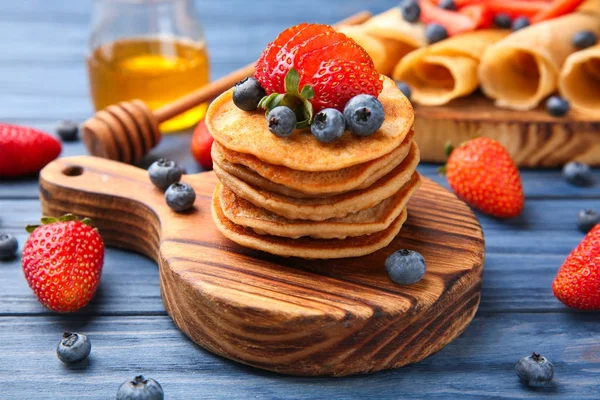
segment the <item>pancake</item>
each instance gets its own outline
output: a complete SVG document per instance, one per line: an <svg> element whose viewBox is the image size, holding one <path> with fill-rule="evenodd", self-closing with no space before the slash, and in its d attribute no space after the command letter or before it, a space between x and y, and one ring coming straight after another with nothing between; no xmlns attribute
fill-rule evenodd
<svg viewBox="0 0 600 400"><path fill-rule="evenodd" d="M379 96L385 110L385 120L380 130L368 137L358 137L347 131L340 139L328 144L319 143L308 130L294 132L289 138L281 138L274 135L268 130L264 111L246 112L234 106L232 99L233 88L219 96L210 106L206 115L206 124L214 139L226 148L237 152L250 154L269 164L282 165L295 170L306 171L333 171L374 160L388 154L400 145L410 131L414 120L412 105L389 78L384 78L383 90Z"/></svg>
<svg viewBox="0 0 600 400"><path fill-rule="evenodd" d="M513 33L488 48L483 54L479 68L479 77L482 91L489 97L495 100L496 106L520 110L528 110L534 108L546 97L556 91L558 82L559 71L564 61L573 51L572 37L577 31L588 30L600 35L600 16L589 13L574 13L532 25Z"/></svg>
<svg viewBox="0 0 600 400"><path fill-rule="evenodd" d="M314 198L298 199L272 192L250 185L236 177L222 170L217 164L213 164L214 170L220 181L237 195L249 201L258 207L264 208L276 214L289 219L303 219L317 221L321 221L332 218L337 218L369 208L392 196L404 186L411 178L419 162L419 152L416 144L412 143L410 153L401 164L388 174L367 188L325 198Z"/></svg>
<svg viewBox="0 0 600 400"><path fill-rule="evenodd" d="M293 240L288 238L258 234L251 229L235 224L225 216L220 206L219 187L216 187L212 202L212 213L214 222L221 233L228 238L242 246L285 257L299 257L309 259L324 259L356 257L370 254L386 246L396 237L407 217L407 211L403 210L399 217L385 230L377 233L343 239L315 239L308 237L304 237Z"/></svg>
<svg viewBox="0 0 600 400"><path fill-rule="evenodd" d="M307 236L318 239L343 239L347 237L365 235L382 231L389 227L392 223L402 212L411 196L417 191L421 184L421 179L418 173L414 173L410 181L403 186L396 194L380 203L372 208L354 213L342 218L335 218L319 222L296 219L286 219L264 209L258 207L234 194L230 189L220 184L218 190L221 208L225 216L236 224L251 228L258 233L291 238L295 239L300 237Z"/></svg>
<svg viewBox="0 0 600 400"><path fill-rule="evenodd" d="M367 52L372 59L377 72L383 75L388 75L393 67L392 55L382 41L368 34L362 25L343 25L335 29L339 32L344 34L348 37L352 39Z"/></svg>
<svg viewBox="0 0 600 400"><path fill-rule="evenodd" d="M440 105L445 104L456 98L468 95L475 91L479 85L477 73L481 55L487 47L508 35L506 30L491 29L487 30L479 30L454 36L426 47L415 50L402 58L394 70L393 79L404 81L411 86L412 94L411 100L417 104L428 105Z"/></svg>
<svg viewBox="0 0 600 400"><path fill-rule="evenodd" d="M410 150L413 134L411 130L401 145L385 156L372 161L335 171L317 172L296 171L282 166L267 164L252 155L240 153L226 149L217 142L213 143L212 154L213 162L225 171L252 185L271 191L298 198L315 197L326 197L353 190L366 188L390 172L404 160Z"/></svg>

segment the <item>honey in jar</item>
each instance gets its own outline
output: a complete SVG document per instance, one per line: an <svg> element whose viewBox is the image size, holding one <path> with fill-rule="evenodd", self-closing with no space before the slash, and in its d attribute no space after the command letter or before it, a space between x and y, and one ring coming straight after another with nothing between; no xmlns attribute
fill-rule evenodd
<svg viewBox="0 0 600 400"><path fill-rule="evenodd" d="M102 45L94 49L88 60L89 76L92 100L97 110L126 100L141 99L152 109L159 108L208 83L209 79L209 62L205 43L187 39L155 38L146 38L129 38ZM203 104L161 124L161 131L166 132L188 128L203 118L208 104Z"/></svg>

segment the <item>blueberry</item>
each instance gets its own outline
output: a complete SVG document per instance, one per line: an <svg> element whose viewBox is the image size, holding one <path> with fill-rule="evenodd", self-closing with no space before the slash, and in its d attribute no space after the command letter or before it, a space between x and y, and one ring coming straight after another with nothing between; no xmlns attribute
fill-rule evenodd
<svg viewBox="0 0 600 400"><path fill-rule="evenodd" d="M521 358L515 367L518 377L526 384L531 387L543 387L552 381L554 374L554 368L551 362L544 357L534 352L532 355Z"/></svg>
<svg viewBox="0 0 600 400"><path fill-rule="evenodd" d="M439 7L443 9L450 10L456 10L456 6L454 2L454 0L441 0L438 4Z"/></svg>
<svg viewBox="0 0 600 400"><path fill-rule="evenodd" d="M512 25L512 30L515 31L525 28L530 25L530 21L527 17L521 16L513 20Z"/></svg>
<svg viewBox="0 0 600 400"><path fill-rule="evenodd" d="M116 400L164 400L164 392L162 386L156 381L152 379L146 379L141 375L136 377L132 380L123 382L119 388L116 396Z"/></svg>
<svg viewBox="0 0 600 400"><path fill-rule="evenodd" d="M173 210L177 212L183 212L188 210L192 208L196 199L196 195L194 189L190 185L183 183L175 183L168 187L165 193L165 199L169 207Z"/></svg>
<svg viewBox="0 0 600 400"><path fill-rule="evenodd" d="M391 280L395 283L402 285L411 285L421 280L425 274L426 270L426 264L422 255L416 251L401 249L391 254L385 261L385 268Z"/></svg>
<svg viewBox="0 0 600 400"><path fill-rule="evenodd" d="M346 122L343 114L336 109L331 108L327 108L316 114L311 125L311 132L319 142L325 143L329 143L338 139L344 134Z"/></svg>
<svg viewBox="0 0 600 400"><path fill-rule="evenodd" d="M344 109L344 116L348 127L356 136L369 136L376 132L382 125L384 121L384 110L383 106L379 100L371 95L362 94L354 97L347 103Z"/></svg>
<svg viewBox="0 0 600 400"><path fill-rule="evenodd" d="M245 111L253 111L257 109L260 101L266 94L265 90L255 78L251 77L247 77L235 85L233 93L233 103L239 108Z"/></svg>
<svg viewBox="0 0 600 400"><path fill-rule="evenodd" d="M569 111L570 107L569 102L561 97L557 96L550 96L546 102L546 109L549 114L555 117L561 117L565 115Z"/></svg>
<svg viewBox="0 0 600 400"><path fill-rule="evenodd" d="M409 100L411 99L412 91L410 87L406 82L400 81L396 81L396 84L398 88Z"/></svg>
<svg viewBox="0 0 600 400"><path fill-rule="evenodd" d="M150 179L155 186L164 191L167 188L174 183L179 182L184 171L182 167L173 161L165 159L160 159L151 164L148 170Z"/></svg>
<svg viewBox="0 0 600 400"><path fill-rule="evenodd" d="M267 122L269 131L279 137L287 137L291 135L295 128L297 121L296 115L293 110L287 107L283 106L279 106L274 108L268 113L267 118Z"/></svg>
<svg viewBox="0 0 600 400"><path fill-rule="evenodd" d="M63 120L65 121L60 121L56 128L56 132L63 142L72 142L78 140L78 133L79 127L75 122L67 120Z"/></svg>
<svg viewBox="0 0 600 400"><path fill-rule="evenodd" d="M401 2L399 6L403 17L406 21L411 22L416 22L419 20L421 11L419 5L416 1L412 0L406 0Z"/></svg>
<svg viewBox="0 0 600 400"><path fill-rule="evenodd" d="M600 223L600 214L594 210L590 209L581 210L578 214L578 229L584 233L588 233L593 227Z"/></svg>
<svg viewBox="0 0 600 400"><path fill-rule="evenodd" d="M0 260L8 260L14 258L16 254L18 247L18 243L16 239L12 234L8 233L0 233Z"/></svg>
<svg viewBox="0 0 600 400"><path fill-rule="evenodd" d="M572 185L581 187L590 186L594 183L594 179L590 168L588 165L578 162L568 162L563 168L562 172L565 179Z"/></svg>
<svg viewBox="0 0 600 400"><path fill-rule="evenodd" d="M441 25L434 23L427 25L425 32L428 43L430 44L438 42L447 38L448 34L445 28Z"/></svg>
<svg viewBox="0 0 600 400"><path fill-rule="evenodd" d="M595 45L599 41L595 33L591 31L578 31L573 37L573 45L578 49L584 49Z"/></svg>
<svg viewBox="0 0 600 400"><path fill-rule="evenodd" d="M64 332L61 340L58 345L56 352L59 359L64 363L68 364L80 362L87 358L91 350L91 343L87 336L73 332Z"/></svg>
<svg viewBox="0 0 600 400"><path fill-rule="evenodd" d="M505 13L498 13L494 18L494 24L499 28L506 29L510 29L512 24L512 21L511 16Z"/></svg>

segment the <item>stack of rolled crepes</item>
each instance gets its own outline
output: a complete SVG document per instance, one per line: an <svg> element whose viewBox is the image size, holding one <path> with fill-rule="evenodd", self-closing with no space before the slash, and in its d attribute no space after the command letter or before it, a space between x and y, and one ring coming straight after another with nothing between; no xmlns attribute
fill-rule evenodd
<svg viewBox="0 0 600 400"><path fill-rule="evenodd" d="M363 25L342 28L341 31L354 39L370 53L380 73L389 75L393 78L408 83L412 91L412 101L417 104L428 105L443 105L457 98L467 96L479 88L500 107L518 110L527 110L537 107L541 101L557 90L570 101L572 108L580 112L595 113L600 112L600 45L577 52L571 40L576 32L587 30L600 35L600 0L588 0L574 13L536 24L515 32L493 29L474 31L454 36L429 46L426 43L423 24L404 22L398 7L374 17Z"/></svg>

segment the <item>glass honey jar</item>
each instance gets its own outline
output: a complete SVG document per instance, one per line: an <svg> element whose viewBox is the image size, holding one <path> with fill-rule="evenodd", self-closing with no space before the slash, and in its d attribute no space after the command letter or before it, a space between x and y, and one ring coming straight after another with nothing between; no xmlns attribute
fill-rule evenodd
<svg viewBox="0 0 600 400"><path fill-rule="evenodd" d="M96 110L127 100L141 99L152 109L159 108L208 83L209 79L209 60L203 31L191 0L95 0L87 61L91 95ZM165 122L160 127L163 132L170 132L191 127L204 117L208 104L203 104Z"/></svg>

